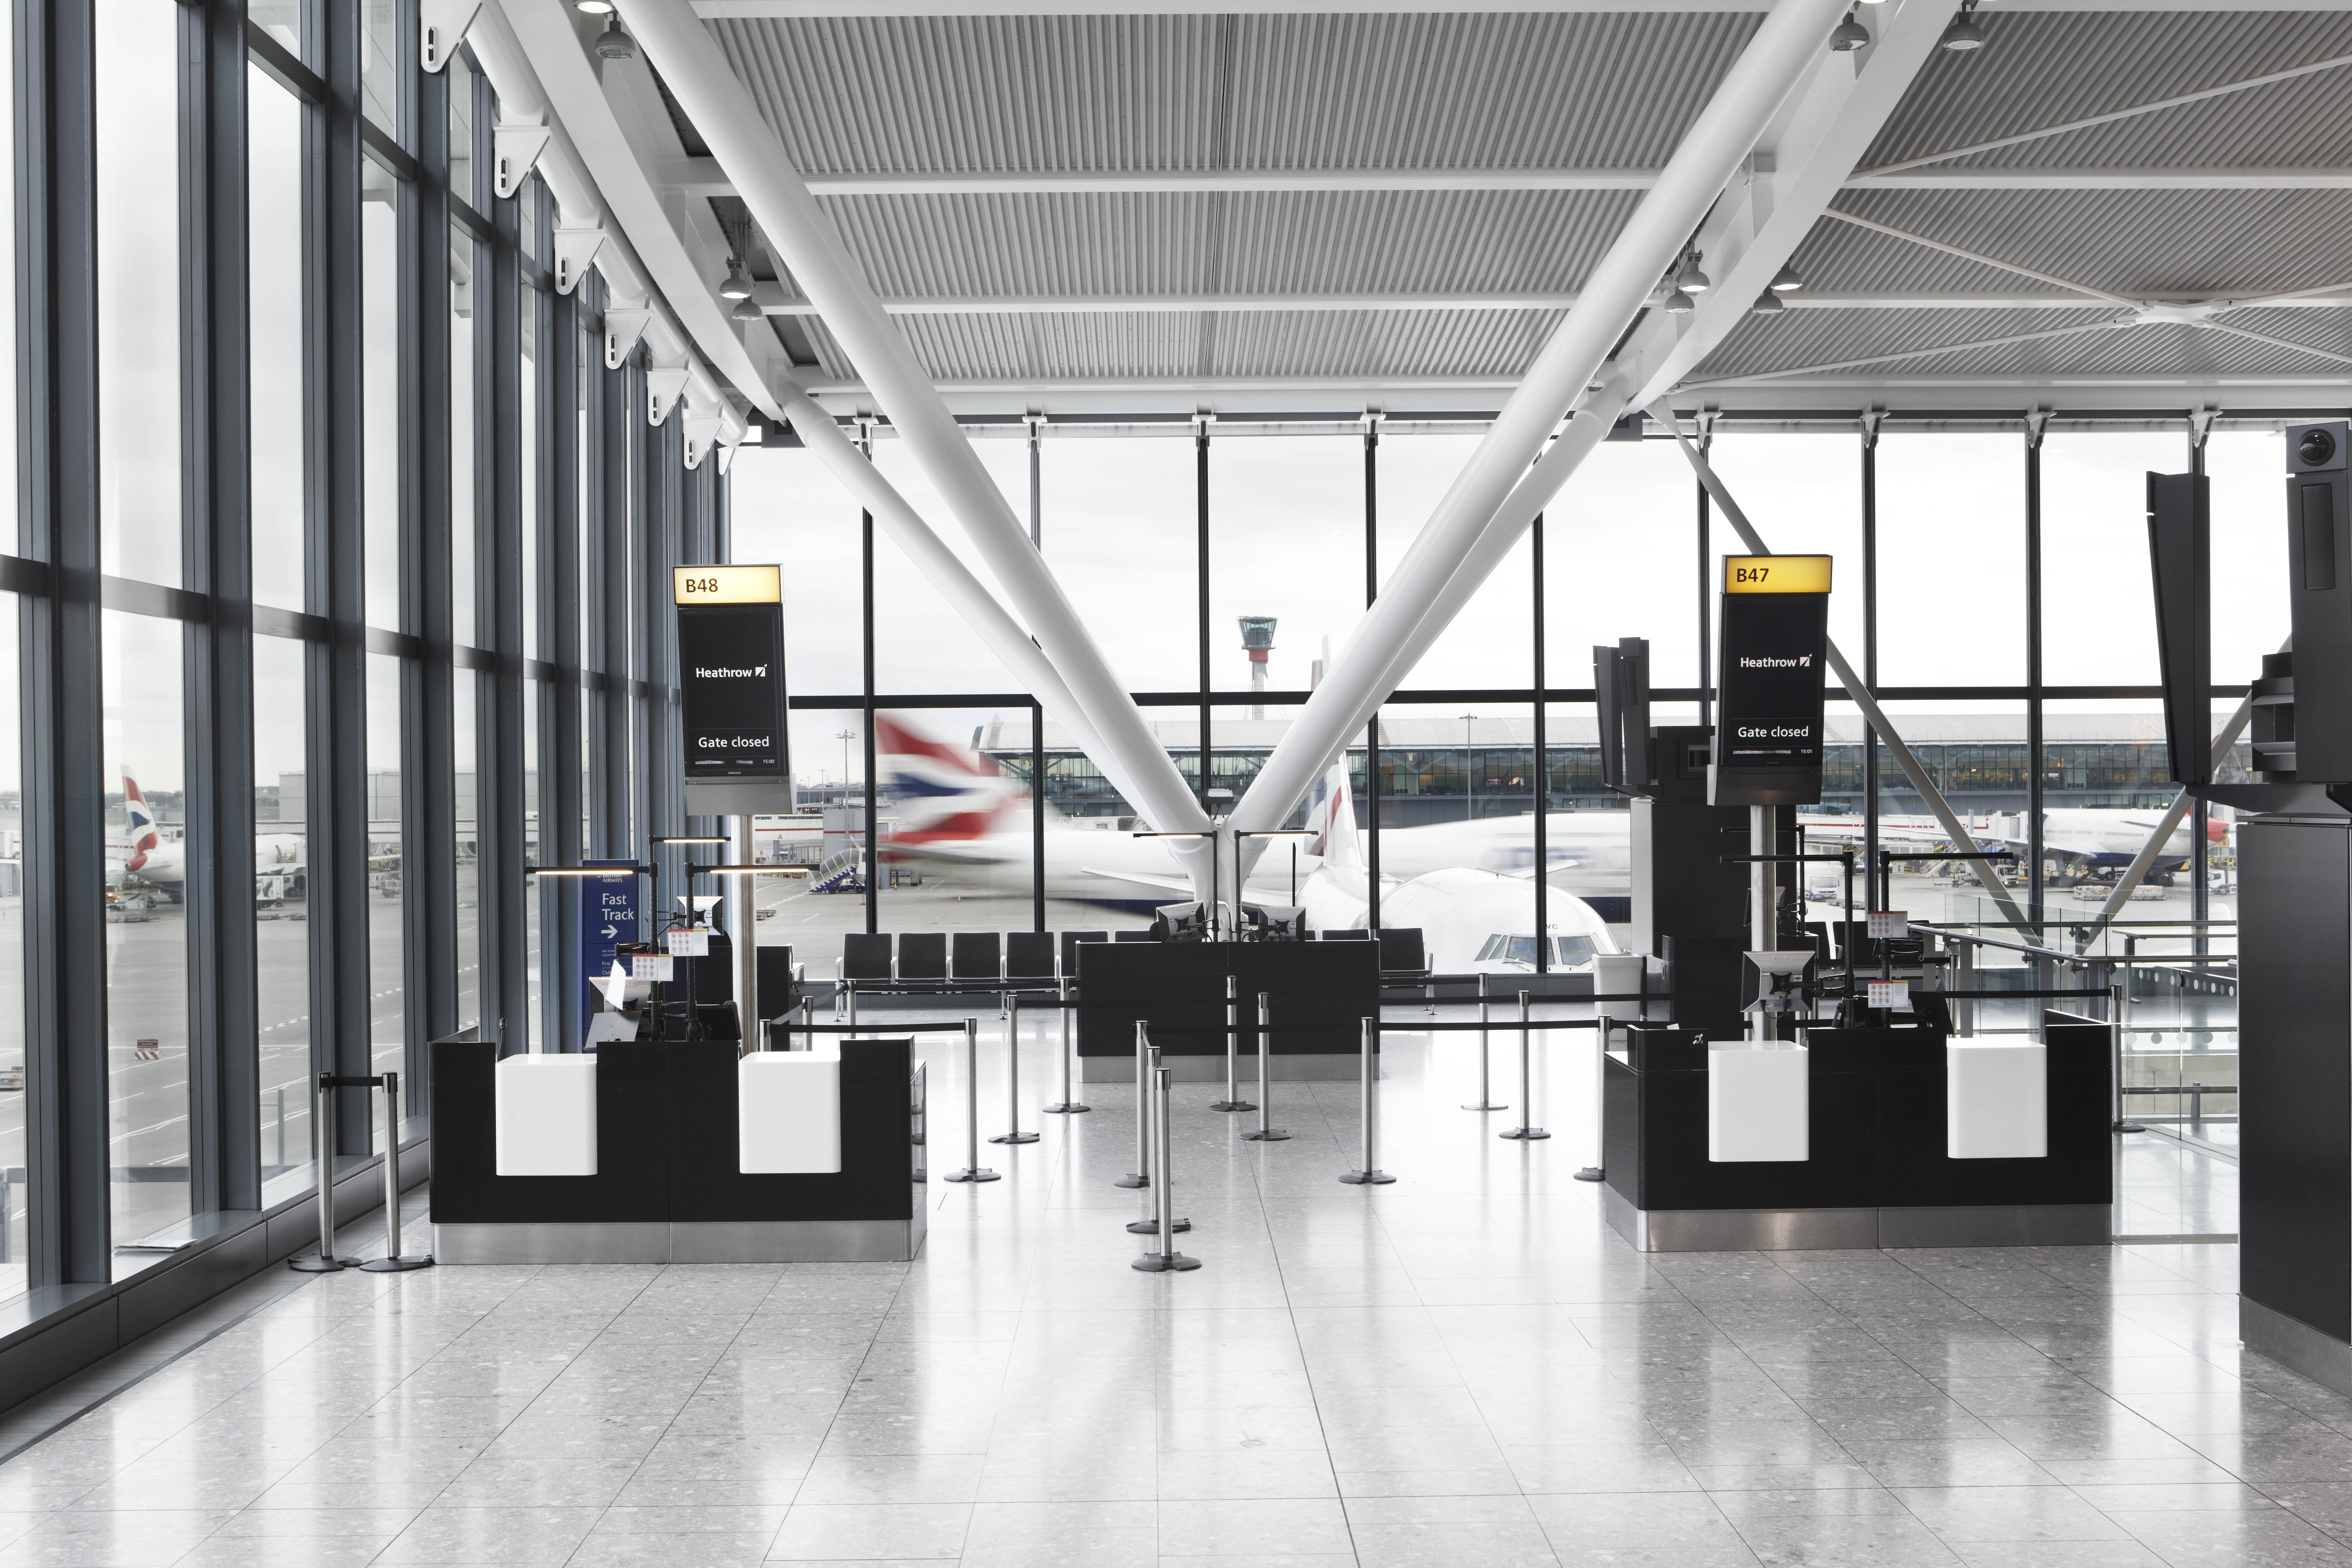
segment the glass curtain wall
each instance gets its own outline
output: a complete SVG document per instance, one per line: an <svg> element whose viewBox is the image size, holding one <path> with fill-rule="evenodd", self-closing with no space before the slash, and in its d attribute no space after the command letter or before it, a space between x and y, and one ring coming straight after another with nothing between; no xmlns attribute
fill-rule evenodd
<svg viewBox="0 0 2352 1568"><path fill-rule="evenodd" d="M627 607L583 590L577 635L546 646L519 566L537 572L538 452L562 437L578 445L580 557L585 563L611 427L587 415L644 372L602 365L600 289L592 279L575 300L582 397L560 426L488 397L484 320L537 321L553 284L532 237L551 210L538 180L503 205L473 178L497 106L469 56L428 89L401 66L414 6L377 0L307 29L305 7L96 0L89 41L0 72L10 94L89 94L90 195L64 181L0 210L0 224L96 237L87 300L49 271L11 268L10 287L49 330L42 407L73 386L95 386L87 443L26 444L13 378L0 392L17 440L0 445L6 492L29 501L0 557L0 1301L32 1287L106 1283L172 1255L136 1245L184 1238L191 1222L299 1197L317 1148L308 1086L316 1072L399 1068L422 1090L425 1042L450 1026L498 1028L516 964L483 936L483 866L534 854L535 819L483 813L476 777L525 778L538 763L531 733L480 733L489 698L540 686L608 699L633 735L650 700ZM20 624L20 596L49 594L53 562L99 574L100 609L80 630L47 603ZM657 440L619 468L618 514L639 519L676 458ZM489 604L520 602L533 618L532 670L493 658ZM642 859L625 801L584 806L579 831ZM88 1070L91 1124L70 1121L40 1079ZM447 110L455 156L421 158L415 103ZM22 692L79 683L87 695L27 730ZM44 1204L27 1150L47 1147L74 1196ZM524 507L501 514L485 474L512 462ZM205 61L222 37L246 40L242 82ZM182 279L177 258L226 255L235 268ZM488 900L518 920L530 903L517 886ZM81 469L16 485L20 462ZM61 940L28 950L36 906ZM593 659L621 674L621 688L582 679ZM411 880L416 844L434 848L432 875ZM193 204L182 186L200 167L215 183ZM417 332L446 322L449 360ZM370 1152L353 1123L336 1158ZM235 146L228 166L194 152ZM15 308L0 310L14 357ZM526 1044L517 1016L502 1047Z"/></svg>

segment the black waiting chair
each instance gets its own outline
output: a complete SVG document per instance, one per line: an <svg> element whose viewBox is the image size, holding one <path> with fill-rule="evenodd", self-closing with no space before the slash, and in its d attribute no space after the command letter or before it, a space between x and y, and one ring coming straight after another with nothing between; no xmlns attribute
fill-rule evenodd
<svg viewBox="0 0 2352 1568"><path fill-rule="evenodd" d="M1081 942L1108 942L1111 938L1107 931L1063 931L1060 936L1061 949L1061 973L1074 982L1078 976L1079 965L1077 948Z"/></svg>
<svg viewBox="0 0 2352 1568"><path fill-rule="evenodd" d="M949 976L951 981L993 990L1001 982L1003 975L1000 935L994 932L960 932L953 933L950 948Z"/></svg>
<svg viewBox="0 0 2352 1568"><path fill-rule="evenodd" d="M1368 930L1360 928L1328 930L1320 932L1321 939L1327 941L1349 940L1370 940L1372 933Z"/></svg>
<svg viewBox="0 0 2352 1568"><path fill-rule="evenodd" d="M1006 933L1003 974L1007 982L1050 983L1058 978L1055 933L1041 931Z"/></svg>
<svg viewBox="0 0 2352 1568"><path fill-rule="evenodd" d="M1432 971L1426 956L1423 929L1383 927L1375 933L1379 952L1379 963L1383 984L1409 984L1430 975ZM1433 986L1423 985L1424 1007L1433 1012Z"/></svg>
<svg viewBox="0 0 2352 1568"><path fill-rule="evenodd" d="M837 1011L853 982L887 982L893 978L893 936L889 933L849 932L843 937L843 954L835 964L835 999Z"/></svg>
<svg viewBox="0 0 2352 1568"><path fill-rule="evenodd" d="M1123 930L1113 933L1113 941L1120 942L1152 942L1160 940L1150 929L1130 931Z"/></svg>
<svg viewBox="0 0 2352 1568"><path fill-rule="evenodd" d="M899 936L897 977L902 982L945 982L948 975L947 932L908 932Z"/></svg>

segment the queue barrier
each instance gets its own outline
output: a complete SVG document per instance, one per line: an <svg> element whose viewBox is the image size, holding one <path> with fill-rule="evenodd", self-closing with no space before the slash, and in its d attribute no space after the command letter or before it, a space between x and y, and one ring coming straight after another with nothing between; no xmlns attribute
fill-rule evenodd
<svg viewBox="0 0 2352 1568"><path fill-rule="evenodd" d="M399 1073L388 1071L370 1076L320 1073L314 1081L314 1142L320 1241L317 1253L289 1259L289 1268L305 1273L328 1273L355 1267L369 1272L404 1272L433 1266L432 1255L402 1255L401 1248L399 1151ZM384 1205L387 1228L386 1255L363 1261L336 1256L332 1250L335 1234L332 1173L335 1094L347 1089L369 1090L380 1088L384 1090L383 1147Z"/></svg>

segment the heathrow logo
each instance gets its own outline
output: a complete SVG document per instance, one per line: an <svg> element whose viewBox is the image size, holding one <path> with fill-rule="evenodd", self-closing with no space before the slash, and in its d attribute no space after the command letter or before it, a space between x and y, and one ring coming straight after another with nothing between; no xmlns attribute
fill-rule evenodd
<svg viewBox="0 0 2352 1568"><path fill-rule="evenodd" d="M767 668L765 664L739 668L718 667L696 667L694 673L697 678L705 679L765 679Z"/></svg>
<svg viewBox="0 0 2352 1568"><path fill-rule="evenodd" d="M1789 658L1742 656L1739 660L1739 668L1769 669L1809 668L1812 666L1812 655L1806 654Z"/></svg>

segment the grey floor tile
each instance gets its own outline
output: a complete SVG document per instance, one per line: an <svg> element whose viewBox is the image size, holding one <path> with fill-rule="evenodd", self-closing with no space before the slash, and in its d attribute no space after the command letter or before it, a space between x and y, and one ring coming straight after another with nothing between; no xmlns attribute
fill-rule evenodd
<svg viewBox="0 0 2352 1568"><path fill-rule="evenodd" d="M879 1559L953 1560L961 1556L973 1507L967 1504L834 1505L795 1505L790 1510L770 1550L772 1561Z"/></svg>

